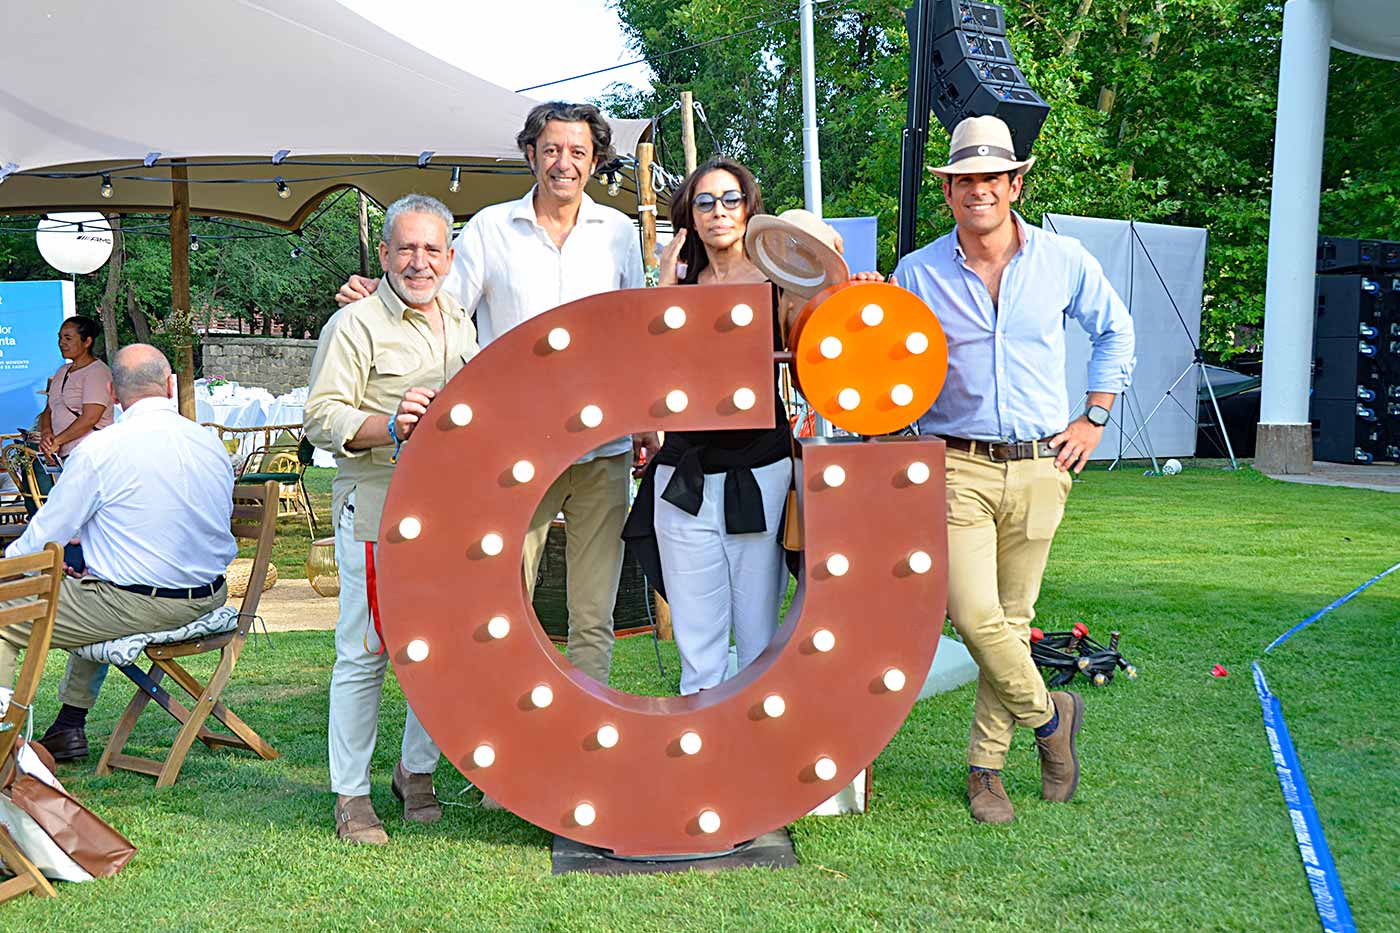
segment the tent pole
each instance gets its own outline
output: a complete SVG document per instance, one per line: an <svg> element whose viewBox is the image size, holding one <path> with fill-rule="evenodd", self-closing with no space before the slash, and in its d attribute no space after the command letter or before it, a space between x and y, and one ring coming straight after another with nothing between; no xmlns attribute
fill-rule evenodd
<svg viewBox="0 0 1400 933"><path fill-rule="evenodd" d="M640 221L642 242L641 244L644 266L648 273L659 267L659 258L656 253L657 231L657 200L653 180L654 143L639 143L637 147L637 178L639 205L638 211Z"/></svg>
<svg viewBox="0 0 1400 933"><path fill-rule="evenodd" d="M170 216L171 288L171 332L175 337L176 367L178 378L178 398L180 415L192 420L196 419L194 391L193 330L193 315L191 310L189 253L190 237L189 194L186 165L176 161L171 167L172 189L172 207Z"/></svg>
<svg viewBox="0 0 1400 933"><path fill-rule="evenodd" d="M358 199L359 265L359 274L367 279L370 275L369 259L370 255L368 208L366 195L361 191L357 190Z"/></svg>
<svg viewBox="0 0 1400 933"><path fill-rule="evenodd" d="M692 91L681 91L680 96L680 106L682 142L687 176L697 168L697 152L695 136L693 95Z"/></svg>

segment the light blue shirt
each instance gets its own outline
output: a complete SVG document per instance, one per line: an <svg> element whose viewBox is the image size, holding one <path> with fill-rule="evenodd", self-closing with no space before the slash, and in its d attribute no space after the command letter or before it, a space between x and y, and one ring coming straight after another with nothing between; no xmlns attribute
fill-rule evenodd
<svg viewBox="0 0 1400 933"><path fill-rule="evenodd" d="M1024 243L1002 273L997 309L983 281L968 267L955 230L902 258L895 271L899 284L919 296L934 311L948 340L949 372L938 401L918 421L921 432L978 440L1020 441L1047 438L1062 431L1071 420L1065 378L1065 326L1071 317L1089 334L1093 347L1088 369L1088 391L1119 394L1128 386L1135 361L1133 324L1128 311L1104 275L1101 265L1077 240L1030 225L1013 213Z"/></svg>

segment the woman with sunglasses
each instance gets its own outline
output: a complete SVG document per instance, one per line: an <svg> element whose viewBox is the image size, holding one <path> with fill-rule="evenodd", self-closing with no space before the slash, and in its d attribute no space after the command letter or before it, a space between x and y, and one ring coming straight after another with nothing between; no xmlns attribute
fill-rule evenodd
<svg viewBox="0 0 1400 933"><path fill-rule="evenodd" d="M769 429L667 432L663 445L644 473L642 486L623 533L648 575L670 604L675 638L682 662L681 695L716 686L725 679L731 630L736 644L740 670L756 659L773 637L788 578L778 533L792 474L791 439L779 398ZM670 204L676 234L661 258L660 285L759 283L769 281L745 254L744 239L749 219L763 212L760 190L750 170L733 160L716 158L700 166L687 177ZM774 289L775 340L778 295Z"/></svg>

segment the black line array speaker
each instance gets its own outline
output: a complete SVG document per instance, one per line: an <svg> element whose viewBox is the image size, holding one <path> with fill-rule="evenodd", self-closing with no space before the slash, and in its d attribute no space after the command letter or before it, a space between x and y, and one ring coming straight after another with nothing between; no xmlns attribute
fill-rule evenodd
<svg viewBox="0 0 1400 933"><path fill-rule="evenodd" d="M1033 91L1019 68L1006 36L1005 20L1001 6L970 0L942 0L934 6L932 47L929 54L932 85L930 103L934 114L950 133L959 122L970 116L997 116L1011 129L1017 159L1026 159L1049 113L1049 105Z"/></svg>
<svg viewBox="0 0 1400 933"><path fill-rule="evenodd" d="M1366 463L1379 460L1400 461L1400 243L1324 237L1319 242L1319 268L1357 270L1352 274L1326 274L1317 276L1312 393L1310 410L1315 458L1328 462Z"/></svg>

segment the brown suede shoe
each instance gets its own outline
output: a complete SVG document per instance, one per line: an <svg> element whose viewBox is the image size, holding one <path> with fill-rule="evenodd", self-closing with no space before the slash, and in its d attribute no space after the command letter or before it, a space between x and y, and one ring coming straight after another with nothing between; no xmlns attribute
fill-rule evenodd
<svg viewBox="0 0 1400 933"><path fill-rule="evenodd" d="M338 794L334 812L338 837L345 842L353 844L384 845L388 843L388 837L379 819L375 813L368 795L347 796Z"/></svg>
<svg viewBox="0 0 1400 933"><path fill-rule="evenodd" d="M968 772L968 794L972 815L977 822L997 824L1008 823L1014 820L1014 810L1005 792L1000 775L992 771L979 770Z"/></svg>
<svg viewBox="0 0 1400 933"><path fill-rule="evenodd" d="M401 761L396 767L392 778L391 787L395 797L404 803L403 818L408 821L430 824L441 820L443 811L436 797L431 775L407 772Z"/></svg>
<svg viewBox="0 0 1400 933"><path fill-rule="evenodd" d="M1046 801L1067 802L1074 796L1079 779L1080 771L1076 748L1076 736L1083 722L1084 706L1082 698L1074 692L1058 691L1050 695L1059 716L1058 727L1049 737L1036 739L1042 770L1042 795Z"/></svg>

